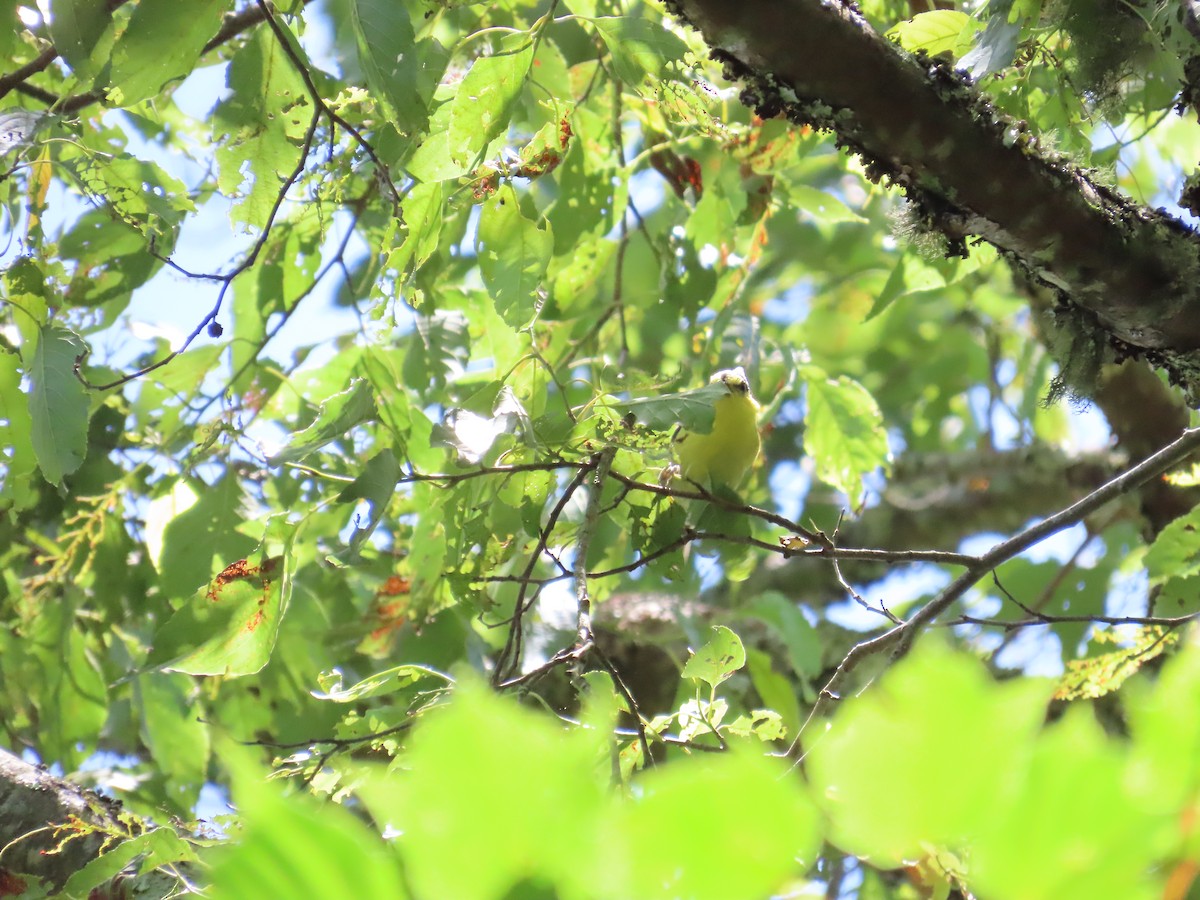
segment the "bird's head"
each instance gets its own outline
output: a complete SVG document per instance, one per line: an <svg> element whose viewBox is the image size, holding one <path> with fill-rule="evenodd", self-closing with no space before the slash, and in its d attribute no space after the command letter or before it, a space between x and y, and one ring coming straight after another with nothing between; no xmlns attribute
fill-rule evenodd
<svg viewBox="0 0 1200 900"><path fill-rule="evenodd" d="M731 395L747 395L751 392L747 376L743 367L739 366L734 368L720 371L714 374L710 379L710 384L722 384Z"/></svg>

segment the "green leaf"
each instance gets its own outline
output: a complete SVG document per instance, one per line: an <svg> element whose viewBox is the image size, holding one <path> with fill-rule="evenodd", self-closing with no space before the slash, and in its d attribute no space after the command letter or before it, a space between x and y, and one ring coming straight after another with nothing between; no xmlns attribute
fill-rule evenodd
<svg viewBox="0 0 1200 900"><path fill-rule="evenodd" d="M42 328L49 322L49 307L60 305L61 301L48 284L47 272L40 261L27 257L20 257L3 273L3 285L7 301L22 313L13 318L19 334L21 358L27 362L36 351Z"/></svg>
<svg viewBox="0 0 1200 900"><path fill-rule="evenodd" d="M986 827L996 805L1021 782L1026 755L1041 724L1054 685L1049 681L1032 679L996 684L977 660L952 652L929 638L862 695L846 699L824 735L813 728L805 762L817 796L822 797L833 828L830 838L848 852L873 858L877 865L889 867L923 856L929 846L954 846ZM886 753L887 765L879 765L879 753Z"/></svg>
<svg viewBox="0 0 1200 900"><path fill-rule="evenodd" d="M989 75L999 73L1013 62L1020 42L1022 20L1036 22L1040 17L1042 0L1017 0L1005 16L1002 6L994 9L989 4L990 15L982 37L978 41L977 45L963 56L960 62L961 67L967 69L977 81Z"/></svg>
<svg viewBox="0 0 1200 900"><path fill-rule="evenodd" d="M322 691L316 696L337 703L357 703L370 698L385 696L399 692L407 692L419 683L433 680L447 686L454 682L449 676L427 667L415 665L402 665L383 670L349 687L343 687L341 683L341 673L337 672L334 679L322 679Z"/></svg>
<svg viewBox="0 0 1200 900"><path fill-rule="evenodd" d="M401 384L427 384L429 374L421 369L422 362L413 363L412 369L421 372L417 377L410 378L409 360L417 353L409 353L401 358L395 351L387 351L372 345L363 354L362 371L375 392L379 420L386 430L396 451L408 464L419 468L434 467L444 461L442 452L431 447L432 423L422 410L416 406L405 390L396 389ZM461 338L465 339L466 327L463 321ZM421 331L421 320L418 320L417 332Z"/></svg>
<svg viewBox="0 0 1200 900"><path fill-rule="evenodd" d="M74 767L95 749L96 737L108 714L109 697L106 677L98 668L93 645L86 633L77 627L76 611L68 601L79 594L69 592L57 602L44 604L31 619L20 627L0 630L0 686L21 684L20 705L30 704L36 711L38 748L45 758L59 760L65 767Z"/></svg>
<svg viewBox="0 0 1200 900"><path fill-rule="evenodd" d="M881 413L874 399L860 384L842 375L837 380L828 379L819 369L806 366L803 373L807 387L807 412L805 422L805 450L814 459L818 476L853 499L862 491L862 477L878 468L888 464L890 456Z"/></svg>
<svg viewBox="0 0 1200 900"><path fill-rule="evenodd" d="M773 709L757 709L746 715L740 716L725 727L726 734L742 737L754 737L763 742L781 741L787 737L789 727L785 722L785 717ZM790 727L793 731L797 728L800 720L798 714L792 718L794 723ZM776 675L781 685L786 685L786 679ZM755 680L756 689L761 692L758 681ZM792 705L796 707L795 698L791 696ZM754 671L754 667L751 663L751 670Z"/></svg>
<svg viewBox="0 0 1200 900"><path fill-rule="evenodd" d="M402 834L396 841L417 896L479 900L504 896L509 888L524 880L541 878L564 886L565 896L589 896L594 890L590 875L596 867L605 772L596 769L598 739L587 731L562 729L469 680L461 683L449 707L429 715L416 732L405 764L413 776L402 779L378 776L358 796L378 820L390 822ZM470 848L471 866L461 865L463 849Z"/></svg>
<svg viewBox="0 0 1200 900"><path fill-rule="evenodd" d="M524 87L533 60L534 48L531 39L520 35L522 47L476 59L450 102L448 138L451 156L464 167L471 167L479 163L479 156L492 140L507 132L514 107Z"/></svg>
<svg viewBox="0 0 1200 900"><path fill-rule="evenodd" d="M415 609L423 616L435 608L437 598L446 588L445 581L447 537L446 515L439 502L433 501L423 505L423 511L414 528L409 564L414 576L412 591L412 601Z"/></svg>
<svg viewBox="0 0 1200 900"><path fill-rule="evenodd" d="M681 61L688 48L681 38L669 31L660 24L639 16L597 17L589 20L603 39L611 55L618 77L636 87L647 77L658 79L668 64Z"/></svg>
<svg viewBox="0 0 1200 900"><path fill-rule="evenodd" d="M896 299L908 293L943 288L947 283L944 275L913 252L907 249L899 255L883 289L877 296L871 309L864 321L870 321L887 309Z"/></svg>
<svg viewBox="0 0 1200 900"><path fill-rule="evenodd" d="M227 82L232 94L216 107L212 120L218 167L218 186L225 195L235 198L232 218L252 228L264 227L282 186L282 179L296 167L299 156L299 144L313 118L311 100L302 81L270 29L255 30L253 37L237 52L228 68Z"/></svg>
<svg viewBox="0 0 1200 900"><path fill-rule="evenodd" d="M1200 767L1195 763L1200 757L1200 654L1193 645L1165 661L1158 679L1152 684L1144 677L1135 680L1126 707L1133 747L1130 769L1130 783L1144 799L1147 806L1171 818L1184 814L1200 786Z"/></svg>
<svg viewBox="0 0 1200 900"><path fill-rule="evenodd" d="M1176 836L1147 804L1145 795L1131 789L1124 747L1103 733L1090 708L1074 706L1038 740L1027 766L1014 766L1010 758L1008 772L1023 770L1018 785L1001 795L999 805L990 807L971 843L970 870L972 890L982 896L1058 900L1089 900L1100 897L1127 898L1163 896L1161 889L1155 890L1147 873L1176 846ZM1175 785L1162 785L1163 790L1172 791Z"/></svg>
<svg viewBox="0 0 1200 900"><path fill-rule="evenodd" d="M431 315L417 317L409 348L402 365L403 382L393 381L392 384L402 383L422 387L432 384L441 386L462 371L469 356L470 344L469 320L463 313L451 310L436 310Z"/></svg>
<svg viewBox="0 0 1200 900"><path fill-rule="evenodd" d="M147 667L196 675L242 676L258 672L267 664L273 651L291 588L290 551L294 528L274 522L268 535L283 539L285 552L280 556L267 556L266 540L250 558L233 563L216 576L208 588L196 594L156 631Z"/></svg>
<svg viewBox="0 0 1200 900"><path fill-rule="evenodd" d="M99 205L105 205L113 216L153 243L160 253L169 253L174 245L176 229L186 213L196 209L183 183L154 163L141 160L126 154L85 156L71 161L68 168L80 186ZM127 245L116 243L112 248L116 255L128 255L131 251ZM105 233L104 242L108 244L120 239ZM141 263L152 271L158 261ZM78 248L78 242L67 245L75 252ZM94 228L93 219L88 219L87 228ZM87 239L85 235L74 240L82 242Z"/></svg>
<svg viewBox="0 0 1200 900"><path fill-rule="evenodd" d="M617 247L615 242L606 238L587 235L568 257L556 261L552 268L552 295L559 313L567 312L577 305L586 308L587 301L591 299L595 285L610 272L609 266Z"/></svg>
<svg viewBox="0 0 1200 900"><path fill-rule="evenodd" d="M385 267L395 270L405 276L418 270L437 249L442 232L444 216L444 202L443 189L440 182L415 184L404 200L404 237L398 246L390 252Z"/></svg>
<svg viewBox="0 0 1200 900"><path fill-rule="evenodd" d="M887 36L896 40L905 49L911 52L924 52L932 56L949 53L956 57L961 56L969 46L970 39L979 26L978 22L966 13L953 10L940 9L920 13L912 18L898 23L887 32Z"/></svg>
<svg viewBox="0 0 1200 900"><path fill-rule="evenodd" d="M659 431L670 431L678 424L695 433L704 434L711 433L715 417L715 401L729 392L722 384L707 384L702 387L685 391L626 401L616 405L617 410L633 414L636 420L647 427Z"/></svg>
<svg viewBox="0 0 1200 900"><path fill-rule="evenodd" d="M822 647L820 637L797 604L778 592L767 592L757 598L743 609L741 615L747 618L754 618L766 624L774 637L781 641L788 654L789 661L796 674L805 678L816 678L823 669Z"/></svg>
<svg viewBox="0 0 1200 900"><path fill-rule="evenodd" d="M201 54L203 47L218 32L223 14L230 5L228 0L189 0L186 15L181 15L178 0L141 0L136 7L125 30L117 40L113 49L107 100L111 106L129 106L158 94L165 86L190 74Z"/></svg>
<svg viewBox="0 0 1200 900"><path fill-rule="evenodd" d="M137 686L142 722L141 736L150 752L157 770L166 780L165 791L176 815L187 816L194 808L207 776L211 750L209 726L200 719L202 711L192 693L195 684L188 677L164 673L155 673L138 677Z"/></svg>
<svg viewBox="0 0 1200 900"><path fill-rule="evenodd" d="M1200 572L1200 507L1195 507L1191 511L1169 523L1157 536L1147 552L1145 561L1152 585L1159 585L1174 578L1188 578Z"/></svg>
<svg viewBox="0 0 1200 900"><path fill-rule="evenodd" d="M511 185L505 184L483 204L477 238L477 250L482 277L493 298L497 311L509 326L521 329L532 320L541 304L545 274L553 249L553 237L547 221L539 225L522 214L517 196Z"/></svg>
<svg viewBox="0 0 1200 900"><path fill-rule="evenodd" d="M751 722L751 730L766 740L782 739L787 733L796 734L803 722L793 683L781 673L776 671L770 654L750 647L747 651L747 668L756 692L764 705L774 712L776 722L767 721L760 709Z"/></svg>
<svg viewBox="0 0 1200 900"><path fill-rule="evenodd" d="M792 205L808 214L815 221L822 224L867 223L867 219L852 210L841 200L832 194L806 184L792 182L787 185L788 197Z"/></svg>
<svg viewBox="0 0 1200 900"><path fill-rule="evenodd" d="M89 404L86 390L75 374L76 361L86 350L84 343L75 333L56 326L42 327L29 372L31 387L29 396L30 434L33 449L43 475L50 484L60 485L64 477L76 471L85 458L87 449Z"/></svg>
<svg viewBox="0 0 1200 900"><path fill-rule="evenodd" d="M173 827L161 826L114 843L101 854L73 873L63 887L63 895L70 897L96 896L102 892L92 893L93 889L120 877L122 872L132 864L140 861L143 873L154 867L183 862L198 863L199 859L191 845L177 834Z"/></svg>
<svg viewBox="0 0 1200 900"><path fill-rule="evenodd" d="M560 202L549 208L547 214L553 226L555 238L555 253L560 256L571 255L585 233L599 238L609 236L626 213L628 202L628 183L631 173L624 169L616 149L610 121L585 108L579 108L572 114L571 123L575 135L556 174L561 196L569 202Z"/></svg>
<svg viewBox="0 0 1200 900"><path fill-rule="evenodd" d="M50 34L56 49L79 78L88 79L94 74L91 55L111 21L108 3L103 0L53 0L50 4Z"/></svg>
<svg viewBox="0 0 1200 900"><path fill-rule="evenodd" d="M20 26L15 22L16 16L16 8L20 0L0 0L0 57L10 59L15 58L15 51L19 44ZM0 142L2 142L4 131L0 126Z"/></svg>
<svg viewBox="0 0 1200 900"><path fill-rule="evenodd" d="M234 773L234 797L242 823L237 840L228 842L214 857L210 895L215 900L260 900L265 897L384 898L406 900L409 896L394 855L377 832L350 811L334 803L319 803L305 793L284 794L279 782L251 762L243 747L232 745L221 749L221 759Z"/></svg>
<svg viewBox="0 0 1200 900"><path fill-rule="evenodd" d="M683 677L704 681L714 689L744 666L746 661L746 653L739 636L726 626L716 626L712 629L713 637L689 658L682 671Z"/></svg>
<svg viewBox="0 0 1200 900"><path fill-rule="evenodd" d="M247 499L238 476L231 472L211 486L203 486L198 494L199 500L170 521L162 531L161 555L157 561L163 591L170 598L186 597L208 584L214 573L246 555L258 544L241 530L245 525ZM172 508L174 503L186 503L186 494L176 488L156 511Z"/></svg>
<svg viewBox="0 0 1200 900"><path fill-rule="evenodd" d="M751 754L732 753L713 757L703 753L651 771L637 780L637 792L615 808L605 833L607 843L617 848L600 877L613 886L602 894L607 897L636 897L645 900L752 900L785 893L782 889L789 879L799 879L814 860L821 838L817 811L794 773L788 774L786 764Z"/></svg>
<svg viewBox="0 0 1200 900"><path fill-rule="evenodd" d="M260 369L253 364L268 339L270 318L288 312L289 298L300 296L308 290L320 255L320 225L316 217L307 213L314 208L309 206L304 213L275 224L264 248L264 256L276 261L273 265L259 266L236 281L234 289L234 325L231 346L233 371L242 373L233 382L234 391L248 391L262 388Z"/></svg>
<svg viewBox="0 0 1200 900"><path fill-rule="evenodd" d="M346 437L350 430L375 416L375 404L372 389L366 379L356 378L347 389L322 403L315 420L304 430L294 435L288 446L268 459L270 465L275 466L298 461L331 442Z"/></svg>
<svg viewBox="0 0 1200 900"><path fill-rule="evenodd" d="M168 253L174 243L172 228L179 218L173 210L165 217L149 215L149 209L143 206L139 219L135 209L125 204L121 211L135 223L132 227L120 218L115 218L106 209L92 209L82 215L59 242L60 257L79 263L75 274L63 295L64 302L77 307L94 307L114 299L128 300L132 291L146 282L162 267L162 263L147 251L146 231L154 235L158 253ZM121 195L115 191L110 199L119 204Z"/></svg>
<svg viewBox="0 0 1200 900"><path fill-rule="evenodd" d="M405 5L383 0L352 0L350 12L360 63L372 93L387 114L388 119L402 135L411 135L424 129L429 113L429 103L440 80L448 58L443 48L434 39L416 40L409 12Z"/></svg>
<svg viewBox="0 0 1200 900"><path fill-rule="evenodd" d="M13 353L0 352L0 446L6 448L3 495L0 499L0 511L7 509L26 509L33 505L38 499L36 473L38 464L32 441L32 419L28 402L21 389L21 373L18 366L18 357Z"/></svg>
<svg viewBox="0 0 1200 900"><path fill-rule="evenodd" d="M451 102L444 102L434 110L425 134L419 136L412 142L410 154L405 165L410 175L419 183L433 183L454 179L464 175L473 167L475 161L466 159L463 154L452 152L450 137L450 125L453 108Z"/></svg>
<svg viewBox="0 0 1200 900"><path fill-rule="evenodd" d="M368 501L371 507L370 516L366 524L356 526L349 543L351 550L357 550L376 528L386 512L401 474L401 468L393 452L388 448L369 459L360 475L338 495L338 501L343 503L364 500Z"/></svg>

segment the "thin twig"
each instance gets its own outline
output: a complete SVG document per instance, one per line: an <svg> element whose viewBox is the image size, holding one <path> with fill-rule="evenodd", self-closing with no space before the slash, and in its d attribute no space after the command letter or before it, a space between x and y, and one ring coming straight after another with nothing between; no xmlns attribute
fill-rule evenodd
<svg viewBox="0 0 1200 900"><path fill-rule="evenodd" d="M1200 618L1200 611L1175 617L1140 616L1113 616L1089 614L1067 615L1036 613L1024 619L1014 620L983 618L964 614L944 623L946 627L968 624L1001 628L1008 631L1034 626L1067 623L1082 623L1114 625L1163 626L1169 628L1175 628Z"/></svg>
<svg viewBox="0 0 1200 900"><path fill-rule="evenodd" d="M838 560L835 556L830 560L836 579L845 592L861 607L871 613L884 616L895 625L903 624L902 620L888 610L882 603L878 609L870 605L849 583L845 578L841 570Z"/></svg>
<svg viewBox="0 0 1200 900"><path fill-rule="evenodd" d="M320 119L320 109L314 109L314 113L304 136L298 161L293 170L284 181L275 199L262 231L248 255L230 272L220 277L221 285L214 305L185 339L182 345L157 361L107 383L97 385L90 382L82 373L82 367L87 355L86 351L76 359L74 369L76 377L91 390L106 391L123 385L166 365L185 351L208 325L216 320L232 282L241 274L253 266L261 253L271 233L276 218L288 193L304 171Z"/></svg>
<svg viewBox="0 0 1200 900"><path fill-rule="evenodd" d="M428 474L410 473L400 478L397 484L427 482L435 482L445 485L451 485L489 475L504 475L536 471L551 471L561 469L587 469L587 463L562 460L551 460L543 462L529 463L499 466L482 466L465 473L432 473Z"/></svg>
<svg viewBox="0 0 1200 900"><path fill-rule="evenodd" d="M326 104L309 71L292 46L287 33L270 12L265 0L254 0L262 13L265 21L275 35L281 47L304 82L312 100L322 114L353 137L355 141L369 157L375 167L377 177L388 187L398 215L401 204L400 194L391 179L389 171L372 146L355 127Z"/></svg>
<svg viewBox="0 0 1200 900"><path fill-rule="evenodd" d="M523 582L518 591L513 613L508 622L509 628L505 643L497 657L492 679L493 686L501 686L519 670L523 639L523 616L531 606L537 595L531 600L526 601L528 582ZM588 474L597 465L594 458L581 466L550 513L539 535L537 545L531 555L523 573L524 577L528 578L549 544L550 538L560 516L573 495L582 485Z"/></svg>
<svg viewBox="0 0 1200 900"><path fill-rule="evenodd" d="M686 491L655 484L641 482L614 471L611 476L632 489L663 496L705 501L727 511L745 514L776 525L802 537L811 543L828 544L828 538L810 530L779 514L717 495L702 491Z"/></svg>
<svg viewBox="0 0 1200 900"><path fill-rule="evenodd" d="M616 452L616 445L607 445L596 457L583 521L577 533L575 544L573 570L577 611L577 629L574 653L576 660L591 647L594 641L587 567L587 559L591 540L600 518L600 502L604 484L610 472Z"/></svg>

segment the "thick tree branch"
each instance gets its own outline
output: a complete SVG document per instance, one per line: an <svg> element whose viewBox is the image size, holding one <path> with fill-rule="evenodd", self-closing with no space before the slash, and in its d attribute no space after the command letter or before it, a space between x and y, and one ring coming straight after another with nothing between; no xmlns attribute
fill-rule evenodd
<svg viewBox="0 0 1200 900"><path fill-rule="evenodd" d="M767 117L785 111L791 119L834 131L841 143L865 157L871 175L889 178L904 189L934 225L959 244L970 234L984 238L1080 309L1088 310L1122 353L1148 356L1190 387L1200 386L1200 366L1185 354L1200 348L1200 249L1190 229L1165 214L1136 206L1064 159L1041 150L1020 124L1004 119L958 74L940 64L918 61L877 34L845 0L668 0L668 6L700 31L730 75L749 83L742 99Z"/></svg>
<svg viewBox="0 0 1200 900"><path fill-rule="evenodd" d="M105 842L105 833L127 829L119 820L120 809L118 804L53 775L43 768L31 764L0 748L0 874L8 873L9 877L30 876L45 879L60 888L73 873L98 856ZM69 840L55 830L55 826L67 826L72 820L81 824L72 830L78 833ZM98 829L92 833L83 833L86 826Z"/></svg>

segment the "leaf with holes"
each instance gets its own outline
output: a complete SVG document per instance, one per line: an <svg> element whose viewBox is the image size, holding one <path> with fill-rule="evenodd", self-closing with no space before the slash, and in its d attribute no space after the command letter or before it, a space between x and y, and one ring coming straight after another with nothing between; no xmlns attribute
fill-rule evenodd
<svg viewBox="0 0 1200 900"><path fill-rule="evenodd" d="M464 166L475 165L477 155L508 128L513 108L524 87L533 59L533 44L526 39L520 49L477 59L460 85L451 106L449 132L450 155Z"/></svg>
<svg viewBox="0 0 1200 900"><path fill-rule="evenodd" d="M683 677L701 680L715 688L745 665L746 659L745 648L737 634L725 626L717 626L712 629L713 637L689 658L682 671Z"/></svg>
<svg viewBox="0 0 1200 900"><path fill-rule="evenodd" d="M481 273L485 284L492 294L496 309L506 323L515 328L524 327L533 319L540 304L542 286L553 249L553 238L548 222L536 223L522 213L517 195L512 186L506 184L484 204L480 219L477 244Z"/></svg>

